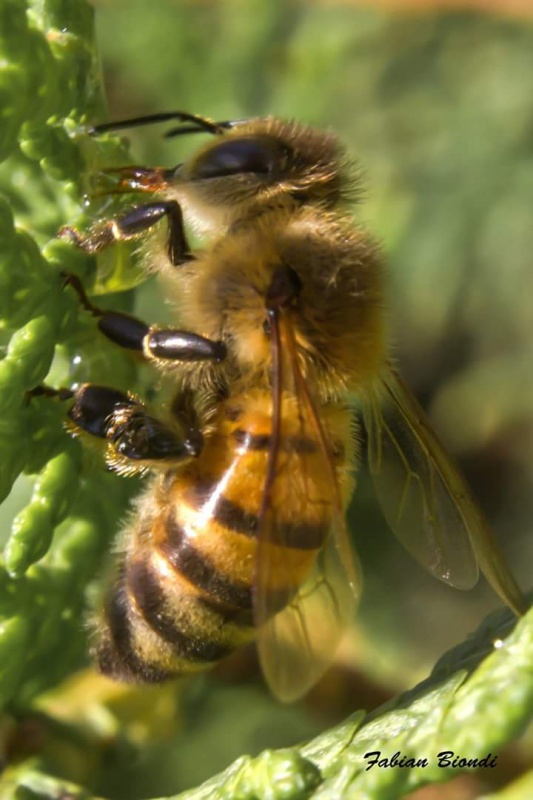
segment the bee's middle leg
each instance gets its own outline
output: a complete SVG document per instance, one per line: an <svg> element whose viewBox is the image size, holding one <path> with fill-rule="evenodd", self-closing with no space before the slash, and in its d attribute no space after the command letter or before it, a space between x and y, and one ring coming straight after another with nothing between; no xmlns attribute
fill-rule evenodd
<svg viewBox="0 0 533 800"><path fill-rule="evenodd" d="M83 307L98 319L98 328L109 340L122 347L142 353L147 359L155 362L172 360L189 362L212 361L219 363L226 357L226 345L221 341L214 341L189 331L151 326L135 317L124 313L100 309L90 301L79 278L72 274L64 274L65 283L74 289Z"/></svg>

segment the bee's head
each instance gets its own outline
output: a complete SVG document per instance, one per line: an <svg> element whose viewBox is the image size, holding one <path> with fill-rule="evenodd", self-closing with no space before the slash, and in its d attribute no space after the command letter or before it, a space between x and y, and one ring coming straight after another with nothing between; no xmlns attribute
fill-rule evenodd
<svg viewBox="0 0 533 800"><path fill-rule="evenodd" d="M120 182L118 191L137 191L160 192L178 200L189 220L200 230L223 230L238 221L267 209L302 203L315 204L330 208L349 195L354 183L349 163L337 137L332 132L325 132L291 121L283 121L272 117L235 121L215 122L184 112L171 112L96 126L92 131L98 133L157 122L178 120L181 125L168 132L167 136L201 132L211 134L210 140L185 162L171 169L135 167L118 169Z"/></svg>
<svg viewBox="0 0 533 800"><path fill-rule="evenodd" d="M295 123L266 118L233 123L177 168L167 172L170 191L175 193L185 210L200 227L211 228L225 227L236 221L266 208L298 203L316 203L328 207L334 206L347 194L350 187L347 159L335 135Z"/></svg>

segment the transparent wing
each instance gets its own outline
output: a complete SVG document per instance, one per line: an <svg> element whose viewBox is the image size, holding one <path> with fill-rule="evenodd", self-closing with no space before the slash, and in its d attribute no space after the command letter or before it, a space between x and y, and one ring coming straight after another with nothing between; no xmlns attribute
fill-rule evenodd
<svg viewBox="0 0 533 800"><path fill-rule="evenodd" d="M360 592L360 572L347 535L337 473L343 468L334 458L324 429L297 360L295 344L289 322L282 317L279 321L279 347L285 355L277 391L278 413L274 413L272 439L278 443L270 454L270 478L267 482L260 526L254 601L254 610L258 633L258 647L264 674L274 694L284 701L292 701L303 695L319 679L333 659L338 645L354 613L355 602Z"/></svg>
<svg viewBox="0 0 533 800"><path fill-rule="evenodd" d="M265 677L273 693L285 702L293 701L304 695L320 678L332 662L339 644L354 614L356 600L360 587L357 569L351 555L351 564L347 565L338 546L339 530L332 527L325 544L314 557L307 577L303 584L277 594L278 603L272 607L269 573L273 560L261 556L261 574L257 606L259 619L264 619L259 625L258 648ZM293 574L291 558L285 554L284 572L289 583ZM276 613L276 606L284 608Z"/></svg>
<svg viewBox="0 0 533 800"><path fill-rule="evenodd" d="M433 431L423 411L410 391L391 369L384 377L379 391L365 400L364 419L368 435L369 462L378 498L391 529L411 554L436 577L457 588L468 589L477 582L479 565L494 589L511 608L520 614L525 608L525 602L479 508L473 499L465 482Z"/></svg>

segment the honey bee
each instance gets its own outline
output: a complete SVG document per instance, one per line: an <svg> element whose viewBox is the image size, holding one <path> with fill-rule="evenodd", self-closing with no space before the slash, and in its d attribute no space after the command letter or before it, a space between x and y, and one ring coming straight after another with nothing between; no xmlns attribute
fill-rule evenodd
<svg viewBox="0 0 533 800"><path fill-rule="evenodd" d="M173 168L123 167L113 171L116 191L153 193L155 200L132 208L117 218L101 221L85 234L66 226L59 235L93 254L120 240L139 238L148 270L163 274L178 309L179 328L165 328L95 306L75 275L65 277L106 338L143 356L172 381L173 397L162 417L153 416L138 396L87 383L72 389L35 388L34 392L73 401L68 414L70 430L102 441L110 467L122 475L153 474L127 522L114 583L107 589L93 651L101 671L119 680L157 682L209 667L240 646L256 638L264 675L274 694L288 702L305 694L326 669L350 620L361 589L360 568L346 529L346 511L355 488L354 473L359 454L354 398L362 405L371 470L382 507L392 530L415 558L437 578L463 590L475 585L479 566L497 593L518 614L526 604L468 489L430 427L416 400L393 369L388 353L381 252L366 232L354 224L346 203L358 193L353 167L335 134L275 118L215 122L192 114L174 112L95 127L97 135L135 125L177 120L169 135L204 132L211 138L189 159ZM193 251L188 244L185 223L204 237L205 247ZM165 242L146 232L165 218L167 229Z"/></svg>

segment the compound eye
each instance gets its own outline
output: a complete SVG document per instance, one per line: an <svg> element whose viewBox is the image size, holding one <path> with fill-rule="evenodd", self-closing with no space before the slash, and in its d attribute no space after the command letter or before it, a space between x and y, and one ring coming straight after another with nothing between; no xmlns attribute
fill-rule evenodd
<svg viewBox="0 0 533 800"><path fill-rule="evenodd" d="M213 178L246 173L252 173L262 175L268 175L273 173L279 164L282 153L281 147L275 140L265 136L234 139L230 139L217 145L201 155L193 166L191 177L193 180Z"/></svg>

